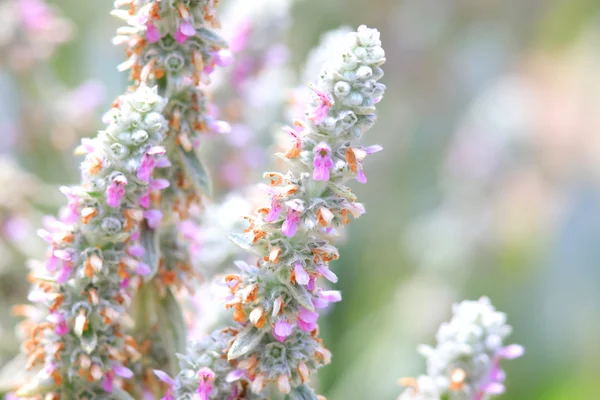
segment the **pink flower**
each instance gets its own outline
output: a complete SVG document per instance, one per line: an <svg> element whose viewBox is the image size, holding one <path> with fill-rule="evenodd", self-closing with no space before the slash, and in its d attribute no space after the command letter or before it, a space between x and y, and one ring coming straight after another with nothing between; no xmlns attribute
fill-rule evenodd
<svg viewBox="0 0 600 400"><path fill-rule="evenodd" d="M322 265L317 268L318 272L324 277L328 280L333 283L337 283L338 279L337 275L330 270L330 269L323 265Z"/></svg>
<svg viewBox="0 0 600 400"><path fill-rule="evenodd" d="M193 24L191 20L183 20L179 25L175 34L175 38L178 43L182 44L186 42L189 37L195 35L196 31Z"/></svg>
<svg viewBox="0 0 600 400"><path fill-rule="evenodd" d="M319 314L315 312L309 310L301 306L298 316L297 324L300 329L306 332L312 332L316 327L316 322L319 316Z"/></svg>
<svg viewBox="0 0 600 400"><path fill-rule="evenodd" d="M67 334L69 331L69 329L65 319L63 315L59 313L51 313L47 319L55 325L55 331L59 336L63 336Z"/></svg>
<svg viewBox="0 0 600 400"><path fill-rule="evenodd" d="M71 261L72 259L72 252L67 250L59 249L57 249L53 251L53 255L57 257L59 259L65 261Z"/></svg>
<svg viewBox="0 0 600 400"><path fill-rule="evenodd" d="M308 284L307 283L306 289L310 291L314 290L315 286L315 278L313 277L311 277Z"/></svg>
<svg viewBox="0 0 600 400"><path fill-rule="evenodd" d="M150 274L152 272L149 266L146 264L142 262L139 262L138 266L136 268L136 273L139 275L146 276Z"/></svg>
<svg viewBox="0 0 600 400"><path fill-rule="evenodd" d="M76 196L71 188L65 186L61 186L60 190L67 198L68 201L67 206L63 211L61 217L62 222L69 224L73 224L79 220L79 213L78 209L79 203L79 197Z"/></svg>
<svg viewBox="0 0 600 400"><path fill-rule="evenodd" d="M356 180L360 183L365 184L367 183L367 179L366 175L365 175L363 170L362 169L357 173L356 178Z"/></svg>
<svg viewBox="0 0 600 400"><path fill-rule="evenodd" d="M103 390L111 394L113 389L114 373L111 371L104 375L104 378L102 382L101 386Z"/></svg>
<svg viewBox="0 0 600 400"><path fill-rule="evenodd" d="M302 285L306 285L309 283L310 277L309 275L302 266L301 262L296 262L294 265L294 270L296 281L298 284Z"/></svg>
<svg viewBox="0 0 600 400"><path fill-rule="evenodd" d="M314 151L315 155L313 163L314 170L313 171L313 179L319 181L328 181L330 178L330 168L333 167L333 162L330 156L331 150L328 145L323 142L316 146Z"/></svg>
<svg viewBox="0 0 600 400"><path fill-rule="evenodd" d="M315 88L312 88L313 92L317 95L318 101L317 105L312 111L309 115L314 124L318 125L324 121L328 114L329 110L333 104L333 100L329 96L328 94L319 90Z"/></svg>
<svg viewBox="0 0 600 400"><path fill-rule="evenodd" d="M524 349L522 345L513 344L502 348L496 353L495 357L492 361L492 367L488 376L484 383L479 388L475 394L474 400L481 400L487 397L485 395L498 395L504 393L505 388L503 383L505 379L505 374L500 365L500 359L514 359L520 357L524 354Z"/></svg>
<svg viewBox="0 0 600 400"><path fill-rule="evenodd" d="M130 369L120 364L115 364L112 369L115 373L118 376L127 379L132 378L134 374L133 373Z"/></svg>
<svg viewBox="0 0 600 400"><path fill-rule="evenodd" d="M240 369L236 369L232 371L226 376L225 381L230 383L238 380L243 377L245 373L244 370Z"/></svg>
<svg viewBox="0 0 600 400"><path fill-rule="evenodd" d="M209 400L209 396L213 389L212 383L215 378L215 374L209 367L204 367L199 370L197 374L200 379L200 382L196 392L199 394L199 400Z"/></svg>
<svg viewBox="0 0 600 400"><path fill-rule="evenodd" d="M167 157L161 157L157 159L155 165L156 168L167 168L172 166L172 164Z"/></svg>
<svg viewBox="0 0 600 400"><path fill-rule="evenodd" d="M285 220L282 225L281 230L284 235L288 237L292 237L296 234L298 226L300 221L298 212L292 209L289 209Z"/></svg>
<svg viewBox="0 0 600 400"><path fill-rule="evenodd" d="M173 386L175 385L175 381L166 373L160 370L156 370L153 370L154 373L159 379L160 380L168 385L168 387L164 397L163 396L161 400L175 400L175 398L173 392Z"/></svg>
<svg viewBox="0 0 600 400"><path fill-rule="evenodd" d="M159 30L152 22L148 22L146 25L147 30L146 33L146 37L149 43L154 43L158 42L161 38L161 34Z"/></svg>
<svg viewBox="0 0 600 400"><path fill-rule="evenodd" d="M320 290L318 294L319 297L329 302L330 303L340 302L342 299L341 292L336 290Z"/></svg>
<svg viewBox="0 0 600 400"><path fill-rule="evenodd" d="M144 156L140 165L137 172L137 178L145 182L149 181L153 169L156 165L156 161L154 156L161 155L165 153L164 147L160 146L154 146L148 150Z"/></svg>
<svg viewBox="0 0 600 400"><path fill-rule="evenodd" d="M282 208L278 200L275 196L273 196L271 202L271 207L268 213L264 218L265 222L273 222L279 218Z"/></svg>
<svg viewBox="0 0 600 400"><path fill-rule="evenodd" d="M111 207L116 208L120 207L121 202L125 194L125 187L127 183L126 177L122 175L118 175L113 179L111 183L107 189L107 196L106 203Z"/></svg>
<svg viewBox="0 0 600 400"><path fill-rule="evenodd" d="M150 202L149 191L146 191L142 196L141 195L138 201L139 205L143 207L144 208L149 208L150 204Z"/></svg>
<svg viewBox="0 0 600 400"><path fill-rule="evenodd" d="M371 145L373 146L364 147L360 148L368 155L370 155L383 150L383 147L380 145Z"/></svg>
<svg viewBox="0 0 600 400"><path fill-rule="evenodd" d="M288 336L290 336L292 332L292 326L286 320L280 319L282 320L279 320L274 324L272 332L274 337L280 342L284 342Z"/></svg>
<svg viewBox="0 0 600 400"><path fill-rule="evenodd" d="M54 254L51 254L48 258L46 262L46 267L47 271L52 273L58 271L56 270L60 267L61 263L60 259L55 256Z"/></svg>
<svg viewBox="0 0 600 400"><path fill-rule="evenodd" d="M144 182L148 182L150 178L152 170L155 165L155 159L147 152L143 157L139 168L137 172L137 178Z"/></svg>
<svg viewBox="0 0 600 400"><path fill-rule="evenodd" d="M517 344L513 344L505 347L499 350L497 354L500 358L509 359L515 359L522 356L524 354L524 350L523 346Z"/></svg>
<svg viewBox="0 0 600 400"><path fill-rule="evenodd" d="M142 257L145 253L145 251L144 247L139 244L135 244L130 246L127 250L128 254L134 257L138 257L138 258Z"/></svg>
<svg viewBox="0 0 600 400"><path fill-rule="evenodd" d="M155 190L161 190L166 188L170 186L170 184L168 180L164 179L154 179L156 180L151 180L149 185L150 189Z"/></svg>
<svg viewBox="0 0 600 400"><path fill-rule="evenodd" d="M143 215L146 220L147 220L148 226L152 229L156 229L158 226L163 216L162 212L160 210L154 209L150 209L152 210L148 210L144 211Z"/></svg>
<svg viewBox="0 0 600 400"><path fill-rule="evenodd" d="M68 265L64 265L56 278L57 283L62 284L66 282L69 278L70 277L73 270L73 268L72 267Z"/></svg>

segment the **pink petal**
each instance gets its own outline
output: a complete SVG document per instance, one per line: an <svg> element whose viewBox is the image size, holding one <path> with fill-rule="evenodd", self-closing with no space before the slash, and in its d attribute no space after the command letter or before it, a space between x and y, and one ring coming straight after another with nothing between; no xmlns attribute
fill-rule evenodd
<svg viewBox="0 0 600 400"><path fill-rule="evenodd" d="M118 364L113 366L113 371L119 376L127 379L133 377L133 372L128 368L122 365Z"/></svg>
<svg viewBox="0 0 600 400"><path fill-rule="evenodd" d="M332 303L336 302L340 302L342 299L341 292L336 290L322 290L318 293L319 297Z"/></svg>
<svg viewBox="0 0 600 400"><path fill-rule="evenodd" d="M154 369L153 371L154 373L161 381L170 385L172 385L176 382L165 372L160 370Z"/></svg>
<svg viewBox="0 0 600 400"><path fill-rule="evenodd" d="M299 312L298 315L299 319L307 323L313 323L317 321L319 316L320 315L316 312L311 311L303 307L301 307Z"/></svg>
<svg viewBox="0 0 600 400"><path fill-rule="evenodd" d="M520 357L524 354L524 347L520 345L516 344L512 344L501 349L500 350L497 355L505 359L514 359Z"/></svg>
<svg viewBox="0 0 600 400"><path fill-rule="evenodd" d="M301 285L307 285L310 279L310 278L309 274L305 271L300 262L296 262L294 267L294 271L296 279L296 282Z"/></svg>
<svg viewBox="0 0 600 400"><path fill-rule="evenodd" d="M230 383L238 380L243 377L245 372L241 369L236 369L232 371L226 376L225 381Z"/></svg>
<svg viewBox="0 0 600 400"><path fill-rule="evenodd" d="M324 266L319 266L316 270L328 280L333 283L337 283L338 279L337 275L334 273L328 268Z"/></svg>

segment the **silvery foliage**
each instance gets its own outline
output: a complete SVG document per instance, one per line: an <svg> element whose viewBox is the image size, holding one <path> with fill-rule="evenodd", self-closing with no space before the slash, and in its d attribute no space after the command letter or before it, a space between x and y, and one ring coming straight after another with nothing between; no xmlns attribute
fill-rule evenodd
<svg viewBox="0 0 600 400"><path fill-rule="evenodd" d="M488 297L483 297L476 301L464 301L453 306L453 319L441 325L437 333L437 345L433 347L428 345L420 345L419 352L427 359L427 374L420 376L415 380L409 379L404 381L410 386L400 397L401 400L431 400L445 398L456 400L484 399L503 392L504 388L503 383L505 376L499 364L501 359L519 357L522 353L522 347L518 345L504 346L504 340L513 330L506 322L506 314L495 310Z"/></svg>
<svg viewBox="0 0 600 400"><path fill-rule="evenodd" d="M108 114L108 126L92 140L84 141L83 150L87 155L81 166L82 182L80 186L62 189L70 201L61 220L49 223L48 230L40 231L41 236L51 244L45 272L37 277L29 299L50 309L47 320L34 329L24 347L30 353L29 366L43 360L44 368L34 379L16 393L24 397L50 391L59 398L110 398L105 389L112 389L112 381L120 376L127 377L131 372L123 365L129 360L140 356L124 335L121 317L130 301L127 287L145 273L143 262L128 253L139 237L138 227L144 216L138 200L148 191L149 181L139 174L162 152L161 146L167 124L161 113L166 101L158 95L156 89L141 85L136 91L120 97L116 106ZM111 189L122 190L118 203L111 199Z"/></svg>
<svg viewBox="0 0 600 400"><path fill-rule="evenodd" d="M326 291L314 282L321 276L336 282L335 276L328 268L328 262L339 257L337 249L330 243L331 232L349 222L349 214L357 217L364 213L364 208L345 184L350 178L365 182L363 163L365 156L380 149L377 145L366 149L355 142L375 123L375 105L382 97L385 86L377 82L384 74L380 67L385 60L378 31L361 26L356 33L349 34L343 51L325 66L314 89L315 94L304 121L298 121L295 128L286 129L292 137L292 148L280 156L290 165L288 174L267 173L272 185L267 190L270 196L270 206L259 210L259 214L250 219L250 226L244 234L233 235L232 240L258 257L258 267L239 262L242 274L226 276L225 281L231 288L233 296L227 305L235 309L234 318L240 325L231 341L223 349L232 365L238 368L237 379L250 381L253 393L260 393L269 382L273 382L279 391L301 398L316 398L305 385L311 374L330 360L330 352L323 347L316 324L317 310L341 298L338 292ZM280 323L286 327L275 336L273 329ZM176 385L181 385L186 379L181 374L176 377ZM323 162L323 157L330 157L329 161ZM195 381L188 390L194 389Z"/></svg>

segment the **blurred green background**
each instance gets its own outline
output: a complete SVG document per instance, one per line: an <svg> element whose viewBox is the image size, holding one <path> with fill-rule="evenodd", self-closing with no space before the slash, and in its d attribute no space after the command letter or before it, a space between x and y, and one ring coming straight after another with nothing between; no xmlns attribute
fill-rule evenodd
<svg viewBox="0 0 600 400"><path fill-rule="evenodd" d="M363 399L395 399L400 392L398 378L423 373L425 364L414 349L418 343L433 343L438 324L449 318L452 302L488 295L498 309L507 313L514 332L509 341L525 345L526 356L504 364L508 377L505 399L571 400L600 398L600 251L600 111L600 0L298 0L293 7L291 29L287 38L295 71L300 72L306 55L324 32L342 25L378 27L388 57L383 81L389 88L379 108L379 121L366 140L386 148L367 164L368 186L355 185L355 192L366 205L368 213L350 227L339 261L334 264L344 298L322 321L323 337L335 358L320 374L320 392L330 400ZM75 40L58 48L51 61L51 72L70 87L90 78L104 83L107 93L104 110L126 85L126 77L114 67L123 60L122 50L110 44L119 21L109 16L112 1L55 0L55 4L75 23ZM0 134L0 149L17 156L20 165L51 187L75 182L78 175L70 149L50 150L39 137L36 143L4 142L5 133ZM17 279L0 282L7 318L9 305L23 302L26 286L24 260L9 249L13 264L18 265ZM15 350L11 322L3 322L3 358ZM10 100L2 92L2 114L10 113ZM53 205L40 205L41 210L54 213ZM9 194L17 188L3 187Z"/></svg>

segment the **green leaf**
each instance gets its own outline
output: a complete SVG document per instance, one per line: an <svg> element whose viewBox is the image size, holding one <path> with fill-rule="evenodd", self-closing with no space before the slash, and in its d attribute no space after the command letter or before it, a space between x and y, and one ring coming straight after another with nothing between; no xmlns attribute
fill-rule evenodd
<svg viewBox="0 0 600 400"><path fill-rule="evenodd" d="M234 233L229 235L229 239L236 245L244 250L246 250L258 255L262 254L254 247L251 239L248 235L241 233Z"/></svg>
<svg viewBox="0 0 600 400"><path fill-rule="evenodd" d="M145 251L143 258L143 262L149 266L151 273L145 278L147 281L153 278L158 271L160 255L158 236L157 230L149 228L145 220L141 225L140 237L141 245L144 247Z"/></svg>
<svg viewBox="0 0 600 400"><path fill-rule="evenodd" d="M133 331L140 336L147 335L158 322L158 314L157 310L159 307L159 297L155 286L150 283L141 286L134 295L130 309L130 313L134 323Z"/></svg>
<svg viewBox="0 0 600 400"><path fill-rule="evenodd" d="M335 194L343 198L344 198L350 202L352 202L356 201L357 197L351 191L348 187L338 185L331 182L329 182L329 187L334 193Z"/></svg>
<svg viewBox="0 0 600 400"><path fill-rule="evenodd" d="M81 347L87 354L91 354L96 348L98 344L98 338L96 333L88 330L80 337L80 343Z"/></svg>
<svg viewBox="0 0 600 400"><path fill-rule="evenodd" d="M316 395L313 390L304 384L297 387L293 388L289 394L285 398L285 400L316 400L318 399Z"/></svg>
<svg viewBox="0 0 600 400"><path fill-rule="evenodd" d="M212 189L211 180L207 170L194 151L186 152L183 148L179 147L179 151L184 169L190 181L195 187L199 191L207 196L212 196Z"/></svg>
<svg viewBox="0 0 600 400"><path fill-rule="evenodd" d="M289 292L294 299L302 306L310 311L314 311L314 306L311 300L311 296L308 292L303 286L299 285L294 285L290 283L286 283L286 288L287 286Z"/></svg>
<svg viewBox="0 0 600 400"><path fill-rule="evenodd" d="M196 28L196 30L199 37L204 41L215 46L223 48L229 47L227 43L221 36L217 34L213 31L204 27Z"/></svg>
<svg viewBox="0 0 600 400"><path fill-rule="evenodd" d="M240 333L237 338L233 343L228 353L228 360L233 360L238 358L250 352L259 344L266 331L255 328L253 325Z"/></svg>
<svg viewBox="0 0 600 400"><path fill-rule="evenodd" d="M175 353L184 353L186 349L186 343L187 339L186 336L187 328L181 306L171 291L169 289L162 301L162 306L168 316L173 328L175 343Z"/></svg>
<svg viewBox="0 0 600 400"><path fill-rule="evenodd" d="M179 371L178 360L175 354L184 352L186 343L186 327L182 311L179 304L170 290L168 290L164 298L161 298L158 309L158 332L161 339L162 345L167 355L169 360L167 372L172 376L176 376Z"/></svg>

